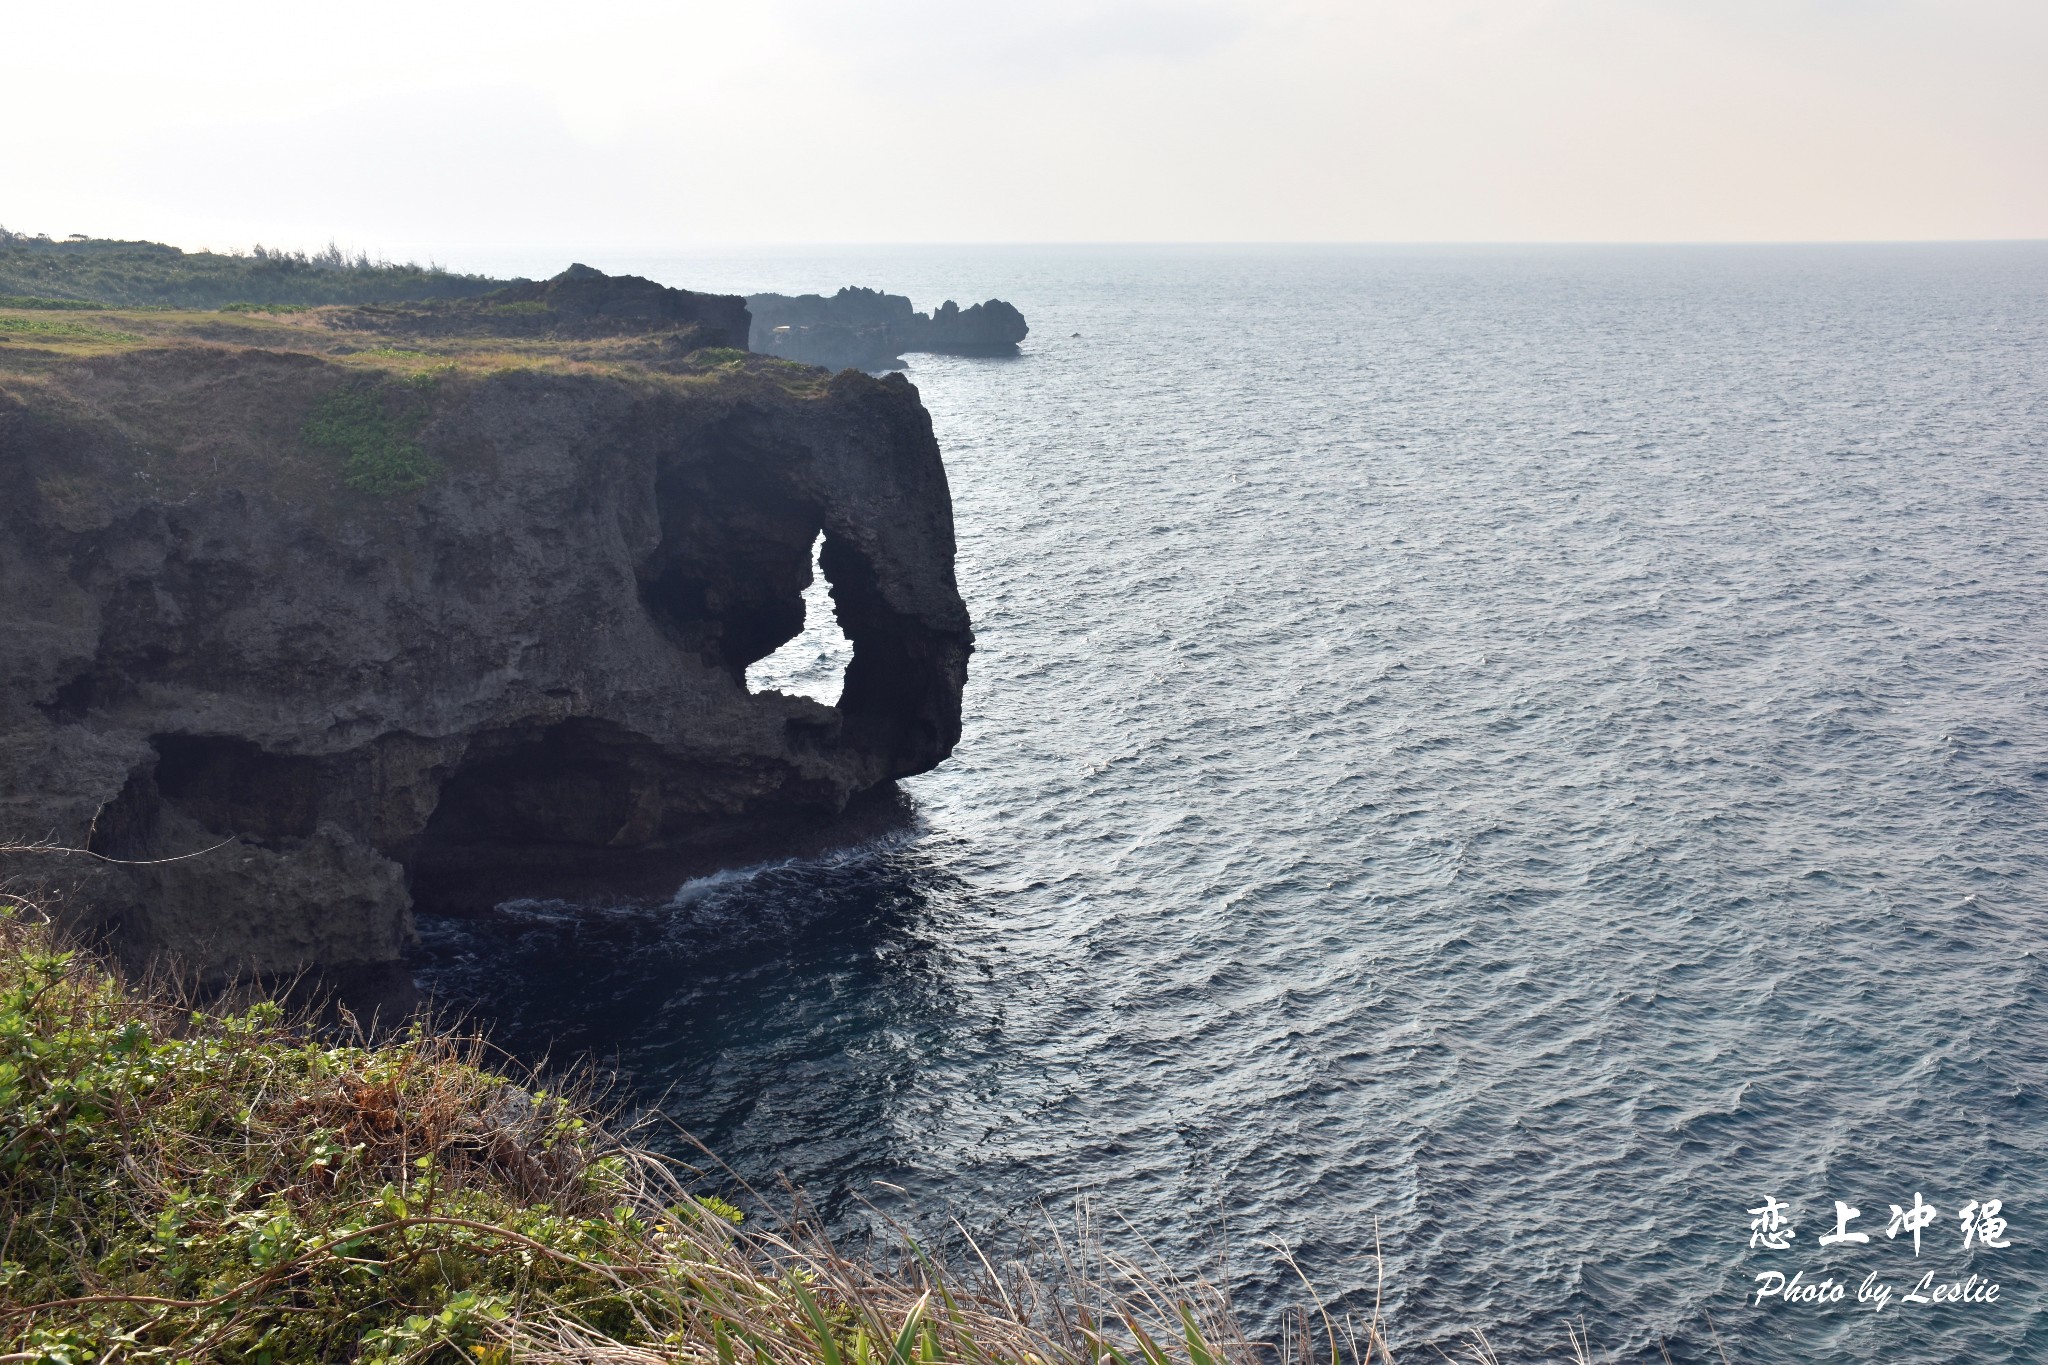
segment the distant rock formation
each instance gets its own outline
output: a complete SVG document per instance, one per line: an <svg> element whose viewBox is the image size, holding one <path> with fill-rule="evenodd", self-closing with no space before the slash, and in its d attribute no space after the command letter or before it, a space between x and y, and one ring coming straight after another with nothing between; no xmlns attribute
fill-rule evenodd
<svg viewBox="0 0 2048 1365"><path fill-rule="evenodd" d="M552 279L538 282L518 281L467 306L459 304L441 306L466 322L493 319L503 322L531 315L549 318L549 335L564 338L588 338L652 332L690 332L693 345L747 349L750 323L746 303L740 296L707 294L667 287L638 276L611 276L579 262Z"/></svg>
<svg viewBox="0 0 2048 1365"><path fill-rule="evenodd" d="M557 873L602 876L632 857L723 857L832 817L857 795L938 764L957 742L972 629L955 584L951 498L929 416L902 376L827 375L721 348L745 337L742 303L579 270L479 300L317 312L257 323L144 314L72 355L9 345L0 359L0 843L46 838L94 853L0 856L0 882L65 890L68 914L138 961L169 954L210 977L394 963L409 939L414 898L453 908ZM837 705L747 688L746 668L800 633L819 534L823 567L852 656ZM381 483L348 472L381 460L407 474ZM365 317L390 341L364 348Z"/></svg>
<svg viewBox="0 0 2048 1365"><path fill-rule="evenodd" d="M970 355L1014 354L1018 345L1028 334L1028 326L1020 311L1004 301L992 299L962 310L951 299L943 303L923 329L923 338L907 349L939 353Z"/></svg>
<svg viewBox="0 0 2048 1365"><path fill-rule="evenodd" d="M914 311L909 298L860 287L845 287L832 296L761 294L746 299L753 319L749 345L757 352L830 368L889 369L902 367L904 354L914 352L993 356L1014 355L1029 329L1019 309L994 299L963 309L949 299L930 315Z"/></svg>

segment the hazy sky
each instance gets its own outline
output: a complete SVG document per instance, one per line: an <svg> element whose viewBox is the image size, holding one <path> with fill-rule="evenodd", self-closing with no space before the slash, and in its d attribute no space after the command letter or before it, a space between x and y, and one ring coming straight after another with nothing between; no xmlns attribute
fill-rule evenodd
<svg viewBox="0 0 2048 1365"><path fill-rule="evenodd" d="M153 237L191 246L342 244L461 262L465 253L560 247L635 250L735 242L1757 240L2048 237L2048 0L1068 0L944 3L939 0L723 0L699 3L197 3L0 0L0 58L9 108L0 137L0 224L17 230Z"/></svg>

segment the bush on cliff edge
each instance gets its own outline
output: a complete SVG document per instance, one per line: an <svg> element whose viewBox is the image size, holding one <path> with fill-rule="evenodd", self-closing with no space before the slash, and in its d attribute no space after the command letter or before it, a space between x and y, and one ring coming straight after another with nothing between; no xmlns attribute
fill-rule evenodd
<svg viewBox="0 0 2048 1365"><path fill-rule="evenodd" d="M439 473L440 465L424 452L417 434L430 415L430 401L444 374L429 371L387 391L366 384L333 394L316 407L303 424L300 437L309 447L344 456L343 481L349 486L381 497L421 489Z"/></svg>

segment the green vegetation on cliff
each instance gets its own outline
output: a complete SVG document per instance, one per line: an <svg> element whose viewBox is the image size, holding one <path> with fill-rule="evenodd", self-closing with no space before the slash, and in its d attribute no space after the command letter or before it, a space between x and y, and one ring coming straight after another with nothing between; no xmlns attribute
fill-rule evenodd
<svg viewBox="0 0 2048 1365"><path fill-rule="evenodd" d="M1161 1284L1091 1247L1061 1247L1062 1282L1039 1284L1014 1267L968 1279L944 1273L908 1239L894 1268L846 1258L801 1223L756 1232L729 1203L692 1191L683 1168L609 1132L587 1103L512 1080L479 1042L420 1025L387 1042L339 1041L291 1025L277 1003L199 1012L124 983L87 955L67 948L24 902L0 907L0 1325L0 1359L52 1365L129 1362L694 1362L698 1365L1242 1365L1265 1356L1234 1328L1227 1305L1208 1285ZM1279 1364L1371 1359L1378 1335L1307 1318Z"/></svg>
<svg viewBox="0 0 2048 1365"><path fill-rule="evenodd" d="M0 307L52 307L81 301L114 306L216 307L230 303L308 305L474 297L504 287L505 281L449 272L433 265L399 264L347 256L336 247L312 254L256 248L250 253L187 252L160 243L95 239L56 240L0 230L0 297Z"/></svg>
<svg viewBox="0 0 2048 1365"><path fill-rule="evenodd" d="M742 391L765 388L783 396L822 397L832 377L824 372L720 344L721 332L676 318L623 321L563 308L557 296L430 300L372 305L233 304L217 308L103 307L22 296L0 297L0 411L12 402L60 421L118 433L148 489L173 497L216 485L291 487L296 498L320 501L333 492L392 499L427 487L453 465L434 445L433 420L483 383L522 373L596 377L642 388ZM118 480L44 492L79 507L103 502L123 484ZM660 296L660 286L628 281Z"/></svg>
<svg viewBox="0 0 2048 1365"><path fill-rule="evenodd" d="M333 395L319 404L303 423L301 437L310 447L345 455L344 482L350 487L382 496L405 492L427 485L440 468L423 450L417 434L431 413L426 399L434 387L435 377L422 375L398 390L397 396L373 386L358 386Z"/></svg>

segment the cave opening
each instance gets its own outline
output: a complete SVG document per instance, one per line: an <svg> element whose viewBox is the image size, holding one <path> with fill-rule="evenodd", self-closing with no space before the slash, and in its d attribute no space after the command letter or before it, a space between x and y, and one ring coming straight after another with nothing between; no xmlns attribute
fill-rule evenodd
<svg viewBox="0 0 2048 1365"><path fill-rule="evenodd" d="M829 706L837 706L844 689L847 669L853 658L854 645L842 629L825 566L827 533L820 531L811 544L811 577L801 596L802 628L772 652L751 664L745 671L745 682L751 693L774 691L808 698Z"/></svg>
<svg viewBox="0 0 2048 1365"><path fill-rule="evenodd" d="M317 763L312 758L272 754L250 741L236 737L164 734L151 737L158 757L153 779L163 800L182 809L216 834L238 835L265 843L313 835L320 815L320 783Z"/></svg>
<svg viewBox="0 0 2048 1365"><path fill-rule="evenodd" d="M423 847L512 843L618 847L645 843L658 834L662 807L660 774L647 762L644 739L597 719L573 719L547 726L507 730L481 737L444 785L422 837Z"/></svg>
<svg viewBox="0 0 2048 1365"><path fill-rule="evenodd" d="M158 856L161 818L166 809L188 817L213 834L268 845L312 836L320 820L321 781L316 759L271 753L251 741L237 737L165 733L151 736L152 759L133 770L118 795L97 812L87 846L91 852L116 859L142 859Z"/></svg>

